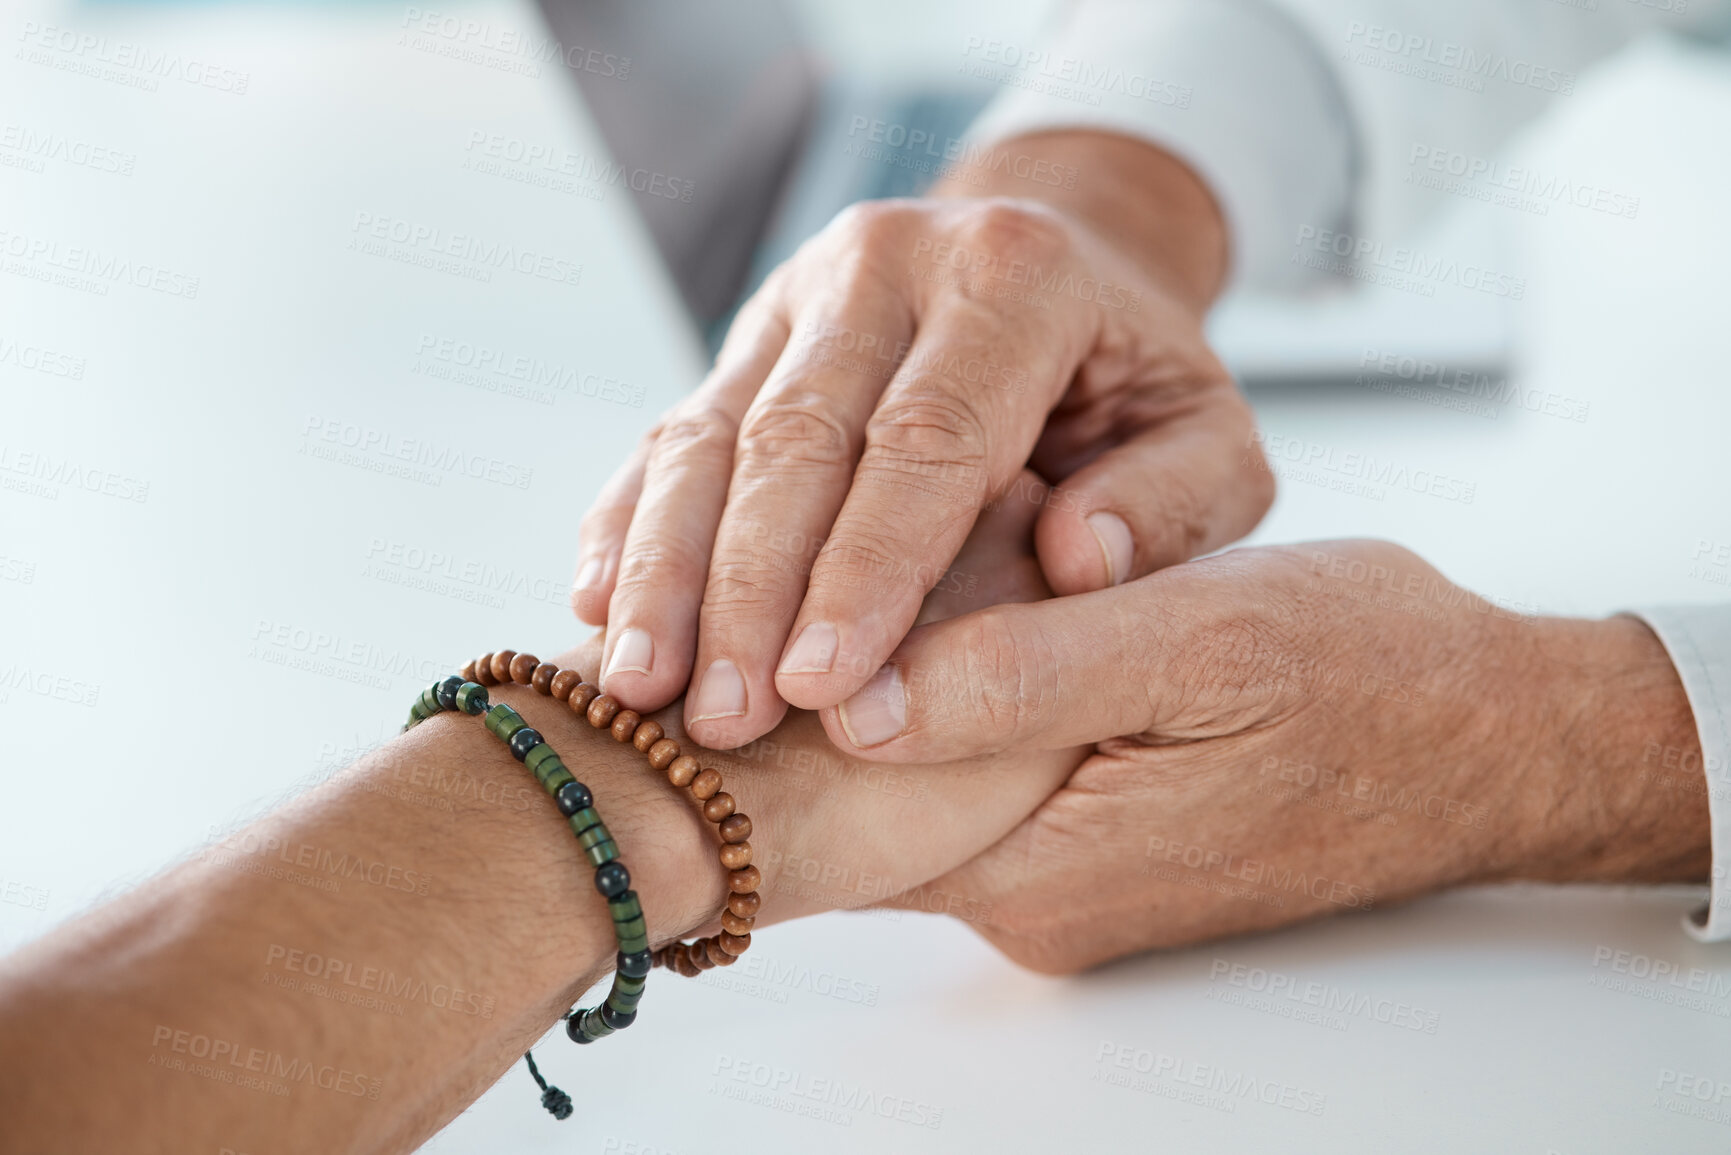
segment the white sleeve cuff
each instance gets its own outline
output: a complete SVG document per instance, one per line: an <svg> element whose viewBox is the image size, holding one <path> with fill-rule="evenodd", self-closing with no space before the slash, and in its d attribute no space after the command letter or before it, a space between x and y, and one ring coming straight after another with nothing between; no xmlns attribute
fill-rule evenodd
<svg viewBox="0 0 1731 1155"><path fill-rule="evenodd" d="M1632 611L1656 633L1676 667L1694 715L1701 751L1701 764L1678 765L1687 759L1661 748L1650 749L1653 776L1675 775L1682 789L1696 789L1704 787L1707 793L1713 853L1709 902L1683 921L1686 931L1701 941L1731 940L1731 777L1726 760L1731 751L1731 605L1644 608Z"/></svg>
<svg viewBox="0 0 1731 1155"><path fill-rule="evenodd" d="M1290 260L1300 228L1340 229L1351 210L1356 159L1354 122L1335 77L1308 33L1264 0L1083 0L1075 5L1057 43L1037 51L992 41L969 41L961 71L1004 85L1007 91L986 108L969 135L985 147L1014 136L1063 128L1102 129L1147 140L1189 164L1210 188L1222 207L1232 240L1232 281L1260 289L1292 288L1316 275Z"/></svg>

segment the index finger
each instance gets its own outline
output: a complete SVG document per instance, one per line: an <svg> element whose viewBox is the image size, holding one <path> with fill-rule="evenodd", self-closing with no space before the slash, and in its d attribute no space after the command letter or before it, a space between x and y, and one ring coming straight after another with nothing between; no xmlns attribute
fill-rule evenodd
<svg viewBox="0 0 1731 1155"><path fill-rule="evenodd" d="M914 624L925 596L943 581L982 508L1017 476L1039 435L1050 399L1060 393L1080 356L1065 339L1046 331L1054 327L963 296L936 303L867 426L866 444L843 507L812 567L808 588L776 678L777 691L792 705L812 709L833 705L858 689L873 675ZM1023 386L1019 391L969 371L968 365L1010 364L1027 373L1005 376Z"/></svg>

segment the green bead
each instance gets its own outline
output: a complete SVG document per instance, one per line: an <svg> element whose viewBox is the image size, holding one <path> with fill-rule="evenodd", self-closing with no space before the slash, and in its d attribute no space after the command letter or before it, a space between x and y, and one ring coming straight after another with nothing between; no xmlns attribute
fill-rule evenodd
<svg viewBox="0 0 1731 1155"><path fill-rule="evenodd" d="M545 774L550 772L551 767L543 768L544 764L550 760L558 764L560 760L549 744L544 741L530 750L524 761L525 766L533 773L538 780L544 780Z"/></svg>
<svg viewBox="0 0 1731 1155"><path fill-rule="evenodd" d="M472 715L482 713L489 705L489 697L486 687L474 682L466 682L457 692L457 705L463 712Z"/></svg>
<svg viewBox="0 0 1731 1155"><path fill-rule="evenodd" d="M549 795L556 795L559 790L565 783L577 781L562 764L550 772L549 776L542 781Z"/></svg>
<svg viewBox="0 0 1731 1155"><path fill-rule="evenodd" d="M526 727L527 723L514 708L502 703L492 707L487 713L484 720L487 729L503 742L507 743L516 732Z"/></svg>
<svg viewBox="0 0 1731 1155"><path fill-rule="evenodd" d="M601 819L597 811L592 806L578 811L570 816L568 821L573 833L580 836L586 831L593 827L601 825Z"/></svg>
<svg viewBox="0 0 1731 1155"><path fill-rule="evenodd" d="M646 986L646 978L633 978L616 974L612 986L613 992L620 992L635 997L640 996Z"/></svg>
<svg viewBox="0 0 1731 1155"><path fill-rule="evenodd" d="M616 921L636 917L642 913L640 901L634 890L629 890L608 903L611 917Z"/></svg>
<svg viewBox="0 0 1731 1155"><path fill-rule="evenodd" d="M620 937L617 941L618 949L622 952L627 954L636 953L648 949L648 941L646 935L639 935L628 938Z"/></svg>
<svg viewBox="0 0 1731 1155"><path fill-rule="evenodd" d="M640 995L627 995L615 990L609 994L606 1003L618 1014L629 1014L637 1008L641 1000Z"/></svg>
<svg viewBox="0 0 1731 1155"><path fill-rule="evenodd" d="M618 859L619 855L617 844L610 839L585 849L592 864L597 867Z"/></svg>
<svg viewBox="0 0 1731 1155"><path fill-rule="evenodd" d="M580 1022L580 1028L585 1035L592 1039L599 1039L614 1033L614 1029L603 1023L599 1008L582 1012Z"/></svg>
<svg viewBox="0 0 1731 1155"><path fill-rule="evenodd" d="M578 836L579 846L585 850L606 841L612 841L611 836L605 825L601 824L588 829Z"/></svg>
<svg viewBox="0 0 1731 1155"><path fill-rule="evenodd" d="M410 714L410 718L415 721L425 720L430 714L421 701L417 700L411 707Z"/></svg>
<svg viewBox="0 0 1731 1155"><path fill-rule="evenodd" d="M616 937L622 940L629 939L635 939L646 935L646 921L641 915L627 920L615 920Z"/></svg>
<svg viewBox="0 0 1731 1155"><path fill-rule="evenodd" d="M436 685L423 691L417 703L426 710L429 715L441 712L444 708L437 698L437 689Z"/></svg>

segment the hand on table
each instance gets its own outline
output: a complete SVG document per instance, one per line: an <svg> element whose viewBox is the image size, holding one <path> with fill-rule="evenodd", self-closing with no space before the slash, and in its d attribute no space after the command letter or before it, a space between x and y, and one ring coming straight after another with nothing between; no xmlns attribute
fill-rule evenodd
<svg viewBox="0 0 1731 1155"><path fill-rule="evenodd" d="M1271 502L1272 482L1250 440L1251 412L1204 341L1200 316L1224 271L1224 234L1208 193L1175 162L1137 141L1091 133L1034 139L1059 161L1073 154L1087 170L1089 198L944 197L856 204L774 273L741 311L707 380L649 434L585 516L573 607L586 622L607 625L604 689L638 711L659 709L687 690L685 726L704 745L729 749L769 732L788 707L830 707L862 687L913 625L926 593L975 578L956 557L984 505L1030 498L1016 479L1026 463L1062 485L1040 508L1034 540L1046 580L1059 594L1100 589L1222 546L1251 528Z"/></svg>
<svg viewBox="0 0 1731 1155"><path fill-rule="evenodd" d="M847 708L866 711L846 727L833 709L823 719L839 748L851 749L850 733L874 743L862 756L890 763L1097 743L1064 787L999 844L931 886L994 912L982 933L1018 962L1041 970L1072 971L1139 949L1173 946L1386 903L1455 884L1494 880L1703 881L1711 855L1705 797L1654 791L1638 773L1652 742L1693 749L1696 730L1680 683L1658 640L1636 619L1521 618L1453 585L1412 553L1381 542L1335 542L1241 550L1164 570L1123 587L1039 604L1006 606L915 630L891 659L889 674Z"/></svg>

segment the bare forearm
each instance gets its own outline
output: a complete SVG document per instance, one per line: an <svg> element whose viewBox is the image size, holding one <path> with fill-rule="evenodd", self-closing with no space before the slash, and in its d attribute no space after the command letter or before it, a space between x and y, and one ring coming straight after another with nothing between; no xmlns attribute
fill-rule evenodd
<svg viewBox="0 0 1731 1155"><path fill-rule="evenodd" d="M1081 220L1200 312L1210 304L1223 286L1228 266L1228 237L1224 218L1211 192L1185 163L1146 142L1108 132L1073 130L1032 134L1002 142L972 164L960 164L932 190L934 196L959 197L1004 196L1038 200Z"/></svg>
<svg viewBox="0 0 1731 1155"><path fill-rule="evenodd" d="M0 1113L8 1120L0 1149L36 1152L233 1149L392 1151L411 1149L473 1101L604 972L614 955L610 919L575 843L540 786L474 718L442 716L428 722L318 789L107 908L7 960L0 972L0 1024L9 1044L0 1058ZM684 932L718 910L724 887L697 814L641 766L641 755L589 731L558 703L520 690L506 693L585 781L625 851L656 942Z"/></svg>

